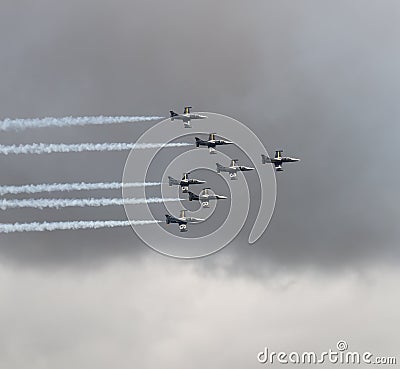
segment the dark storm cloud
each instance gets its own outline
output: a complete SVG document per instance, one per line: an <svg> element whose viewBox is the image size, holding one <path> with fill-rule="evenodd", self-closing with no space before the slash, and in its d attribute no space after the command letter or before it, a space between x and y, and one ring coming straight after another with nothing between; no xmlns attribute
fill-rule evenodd
<svg viewBox="0 0 400 369"><path fill-rule="evenodd" d="M228 258L234 267L252 268L267 261L275 265L341 266L358 261L369 262L379 258L391 260L398 258L398 232L399 208L396 199L399 177L396 150L399 134L399 73L400 51L397 45L399 5L394 1L379 2L257 1L250 4L237 1L170 2L86 1L55 2L43 0L34 3L3 1L0 16L1 75L0 94L0 111L3 118L82 115L166 114L170 108L181 109L182 105L193 104L196 110L220 112L237 118L249 126L270 149L283 148L287 154L301 157L301 163L288 165L278 178L278 199L275 214L264 237L251 249L245 244L248 237L242 237L218 257ZM1 236L1 255L9 260L45 265L61 262L86 263L148 253L130 229L106 230ZM111 181L121 178L126 155L117 153L101 154L57 154L44 157L13 157L1 158L2 184L17 184L50 182ZM60 142L112 142L134 140L146 129L145 123L140 128L128 126L92 128L50 129L2 134L1 143ZM13 211L1 214L1 222L80 219L125 219L122 207L99 211L91 209L74 209L63 211Z"/></svg>
<svg viewBox="0 0 400 369"><path fill-rule="evenodd" d="M0 267L0 297L2 302L0 360L1 367L14 369L28 366L34 369L55 367L63 369L95 367L100 369L116 365L120 368L138 367L147 369L156 367L175 368L185 365L195 369L213 366L221 368L260 368L255 356L266 346L275 351L315 351L319 353L330 349L334 350L338 339L346 339L351 351L369 351L376 355L398 355L399 332L398 295L392 292L397 289L399 273L396 269L379 270L371 269L368 283L364 276L349 272L334 277L308 272L278 274L266 280L250 280L244 276L216 275L204 276L194 272L191 263L183 263L177 272L176 265L169 264L165 258L157 260L115 262L91 272L63 270L50 273L19 268L18 274L13 268Z"/></svg>

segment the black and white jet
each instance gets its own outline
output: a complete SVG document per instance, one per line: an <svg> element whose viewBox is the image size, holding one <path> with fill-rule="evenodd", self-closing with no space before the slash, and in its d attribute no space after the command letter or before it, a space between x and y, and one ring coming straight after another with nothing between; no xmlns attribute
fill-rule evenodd
<svg viewBox="0 0 400 369"><path fill-rule="evenodd" d="M177 180L170 176L168 176L169 182L169 186L178 185L182 188L182 192L187 193L189 190L189 186L192 185L204 184L207 182L202 180L194 179L189 178L189 176L190 172L188 172L183 174L183 176L181 180Z"/></svg>
<svg viewBox="0 0 400 369"><path fill-rule="evenodd" d="M184 124L184 128L191 128L191 120L194 119L194 120L199 119L205 119L208 117L207 116L189 112L192 107L189 107L189 106L184 108L184 112L183 114L179 114L171 110L170 113L170 117L171 121L178 120L182 120Z"/></svg>
<svg viewBox="0 0 400 369"><path fill-rule="evenodd" d="M208 140L203 140L198 137L195 137L196 145L196 147L205 146L209 147L210 154L216 154L216 147L220 145L224 145L233 144L233 142L221 139L216 141L215 137L216 133L210 133L209 136Z"/></svg>
<svg viewBox="0 0 400 369"><path fill-rule="evenodd" d="M210 188L204 188L198 195L192 192L188 191L189 197L189 201L200 201L202 207L205 208L209 208L209 204L210 200L218 200L227 199L227 197L226 196L218 195L210 193Z"/></svg>
<svg viewBox="0 0 400 369"><path fill-rule="evenodd" d="M216 164L217 169L217 173L226 172L228 172L231 179L232 180L236 180L237 178L237 172L240 171L250 171L256 169L252 167L243 166L236 164L238 163L238 159L232 159L229 167L222 166L221 164L217 163Z"/></svg>
<svg viewBox="0 0 400 369"><path fill-rule="evenodd" d="M181 210L180 215L178 218L170 215L168 214L165 215L166 219L166 224L168 224L175 223L179 225L180 232L187 232L187 224L192 223L199 223L205 220L201 219L192 217L186 217L186 210Z"/></svg>
<svg viewBox="0 0 400 369"><path fill-rule="evenodd" d="M265 164L270 163L274 164L276 171L283 171L282 164L284 163L293 162L297 162L301 160L297 158L285 157L282 156L283 150L277 150L275 153L275 157L271 158L263 154L261 155L262 159L262 164Z"/></svg>

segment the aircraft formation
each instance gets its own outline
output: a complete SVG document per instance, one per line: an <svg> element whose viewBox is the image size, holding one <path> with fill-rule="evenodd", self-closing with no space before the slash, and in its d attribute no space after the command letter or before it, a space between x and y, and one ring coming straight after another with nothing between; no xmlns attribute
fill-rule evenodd
<svg viewBox="0 0 400 369"><path fill-rule="evenodd" d="M187 142L161 143L118 143L43 144L39 143L16 145L0 145L0 155L39 154L78 152L107 151L115 151L192 146L192 144ZM156 116L127 116L115 117L93 116L86 117L43 118L23 119L10 119L0 120L0 131L17 131L30 128L57 127L65 127L89 125L120 124L125 122L134 123L158 120L164 118ZM49 207L53 208L122 205L126 204L159 203L170 201L181 201L181 198L146 198L142 199L130 198L106 198L62 199L58 198L32 199L0 199L0 208L3 210L11 208L33 208L40 209ZM160 223L164 221L152 219L153 220L115 221L73 221L59 222L0 224L0 233L35 231L50 231L58 229L91 229L127 226L134 224L140 225ZM159 186L162 182L152 183L120 183L116 182L104 183L85 183L55 183L45 184L12 185L0 186L0 195L11 194L29 194L45 192L74 191L80 191L98 189L115 189L125 187ZM200 192L193 192L189 186L205 185L207 181L190 177L191 173L186 171L180 180L169 176L168 181L169 186L179 186L182 193L188 195L187 200L198 202L202 208L209 208L211 203L215 201L226 200L227 196L214 193L210 187L203 187ZM234 145L234 141L229 141L213 132L205 137L195 137L195 148L207 148L210 154L216 154L219 146ZM256 169L250 166L239 165L239 159L233 159L228 163L216 163L216 173L222 176L228 173L230 180L238 180L238 172L248 172ZM170 110L170 122L181 121L184 128L192 128L191 121L207 119L207 115L191 112L191 106L186 106L181 114ZM282 172L284 163L297 162L301 159L283 156L283 150L276 150L274 158L261 153L261 164L272 164L276 172ZM182 210L179 216L165 214L166 224L178 224L181 232L186 232L188 224L203 223L204 219L195 218L186 215L186 210Z"/></svg>
<svg viewBox="0 0 400 369"><path fill-rule="evenodd" d="M204 188L198 195L189 190L189 185L197 185L206 183L207 182L199 179L189 178L190 172L186 172L183 176L181 180L177 180L170 176L168 178L169 182L169 186L180 186L182 193L188 193L188 201L199 201L203 208L209 208L211 199L216 201L228 198L222 195L218 195L210 192L212 188ZM216 162L216 174L229 173L230 180L237 180L237 173L256 170L253 167L238 165L238 159L232 159L228 167ZM222 139L216 139L216 133L210 133L207 140L195 136L195 142L197 149L201 146L209 148L209 154L216 154L217 146L230 145L235 143ZM297 162L301 160L297 158L287 157L282 156L283 150L276 150L275 157L272 158L264 154L261 154L261 160L262 164L273 164L276 172L283 171L282 163ZM181 210L180 217L175 217L169 214L165 215L167 224L177 223L181 232L187 232L187 225L190 223L199 223L205 220L186 216L186 210ZM178 120L182 120L184 124L184 128L191 128L191 119L206 119L207 116L190 112L191 107L185 107L182 115L170 110L170 117L171 121Z"/></svg>

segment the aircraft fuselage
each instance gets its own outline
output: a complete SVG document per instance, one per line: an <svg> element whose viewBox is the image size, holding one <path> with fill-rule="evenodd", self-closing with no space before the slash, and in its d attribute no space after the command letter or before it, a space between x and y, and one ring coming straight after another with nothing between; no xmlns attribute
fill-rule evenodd
<svg viewBox="0 0 400 369"><path fill-rule="evenodd" d="M171 120L172 121L177 120L181 120L185 122L190 122L190 120L202 119L206 119L208 117L204 115L189 113L191 114L179 114L170 118Z"/></svg>

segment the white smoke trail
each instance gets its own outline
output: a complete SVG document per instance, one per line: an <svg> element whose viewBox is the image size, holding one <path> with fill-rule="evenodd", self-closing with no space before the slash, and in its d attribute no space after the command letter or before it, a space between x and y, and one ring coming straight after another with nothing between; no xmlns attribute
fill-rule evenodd
<svg viewBox="0 0 400 369"><path fill-rule="evenodd" d="M47 208L56 208L56 209L68 207L94 207L120 205L129 205L146 204L181 201L184 199L174 198L138 198L140 199L133 198L94 198L72 199L47 199L44 198L40 199L0 199L0 209L3 210L19 208L36 208L40 209Z"/></svg>
<svg viewBox="0 0 400 369"><path fill-rule="evenodd" d="M90 116L88 117L69 117L55 118L49 117L45 118L23 119L7 119L0 121L0 130L4 131L15 130L15 131L22 130L29 128L40 128L53 126L54 127L62 127L75 126L92 125L115 124L123 123L144 122L163 119L165 117L151 116L119 116L115 117L95 116Z"/></svg>
<svg viewBox="0 0 400 369"><path fill-rule="evenodd" d="M147 220L125 221L80 221L58 222L48 222L40 223L36 222L30 223L1 224L0 225L0 233L26 232L33 231L43 231L66 230L91 229L107 228L122 227L133 225L144 225L161 223L161 221L155 220Z"/></svg>
<svg viewBox="0 0 400 369"><path fill-rule="evenodd" d="M17 145L0 145L0 154L8 155L9 154L34 154L57 153L82 152L121 151L135 149L144 149L177 147L192 146L192 144L186 143L112 143L105 143L95 144L91 143L73 144L47 144L41 143L37 144Z"/></svg>
<svg viewBox="0 0 400 369"><path fill-rule="evenodd" d="M24 193L31 194L43 192L52 192L57 191L61 192L68 191L94 190L103 189L114 189L129 188L151 186L157 186L162 184L160 182L132 183L111 182L105 183L61 183L45 184L41 184L33 185L35 184L16 186L12 185L8 186L0 186L0 195L13 194L20 194Z"/></svg>

